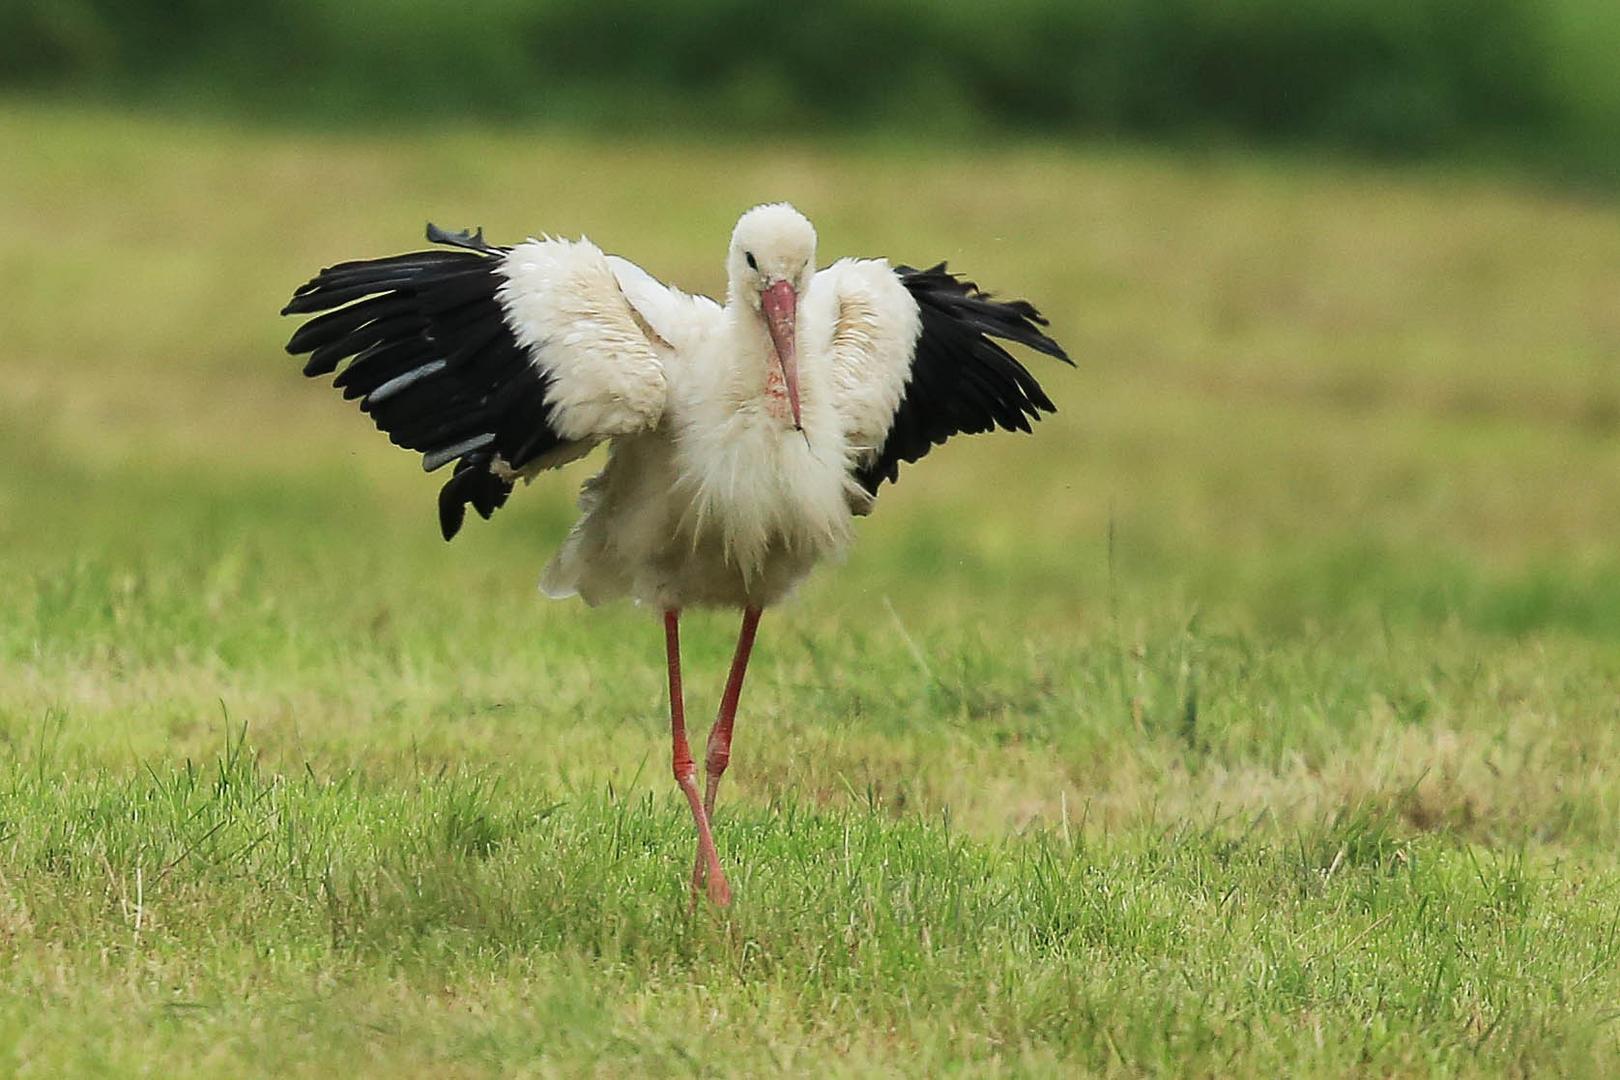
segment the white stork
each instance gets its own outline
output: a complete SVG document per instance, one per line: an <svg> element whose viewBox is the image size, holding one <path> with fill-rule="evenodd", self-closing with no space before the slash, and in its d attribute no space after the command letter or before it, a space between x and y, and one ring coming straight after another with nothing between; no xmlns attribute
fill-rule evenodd
<svg viewBox="0 0 1620 1080"><path fill-rule="evenodd" d="M541 588L551 598L578 596L591 606L624 596L663 612L675 778L689 803L699 841L692 886L723 907L731 899L710 829L745 671L762 609L783 599L819 561L839 554L851 541L853 518L870 512L880 484L954 434L1023 429L1054 407L1033 376L994 339L1008 340L1068 362L1030 303L996 301L939 265L924 271L872 259L843 259L816 270L816 233L808 220L787 204L758 205L741 216L730 240L726 304L678 291L585 240L532 239L508 248L488 245L480 232L449 234L429 225L428 240L453 247L331 266L298 289L282 314L319 314L293 334L287 351L309 356L304 375L324 377L349 360L333 381L398 445L421 453L426 471L456 463L439 496L439 521L447 541L459 531L469 505L487 520L516 485L610 443L605 468L582 485L581 517L542 575ZM701 798L685 729L678 642L679 613L692 606L741 609L741 632L706 755L707 793Z"/></svg>

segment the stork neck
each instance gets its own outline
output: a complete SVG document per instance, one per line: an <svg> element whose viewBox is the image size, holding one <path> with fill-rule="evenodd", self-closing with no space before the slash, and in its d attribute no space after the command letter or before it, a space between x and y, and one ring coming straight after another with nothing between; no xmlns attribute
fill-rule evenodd
<svg viewBox="0 0 1620 1080"><path fill-rule="evenodd" d="M728 306L731 317L730 335L739 366L747 369L751 375L755 369L761 372L778 366L778 360L762 312L740 299Z"/></svg>
<svg viewBox="0 0 1620 1080"><path fill-rule="evenodd" d="M788 428L792 427L792 413L783 369L762 313L742 301L730 306L730 332L733 358L732 380L738 397L762 401L765 412ZM806 383L815 379L804 371L802 349L798 371L801 406L807 396Z"/></svg>

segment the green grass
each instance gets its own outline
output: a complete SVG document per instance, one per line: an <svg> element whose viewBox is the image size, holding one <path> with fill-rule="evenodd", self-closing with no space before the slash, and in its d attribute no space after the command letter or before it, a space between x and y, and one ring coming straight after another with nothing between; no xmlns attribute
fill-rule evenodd
<svg viewBox="0 0 1620 1080"><path fill-rule="evenodd" d="M478 132L396 139L254 133L11 103L1 109L0 261L0 746L0 1072L29 1074L834 1074L1605 1075L1620 1067L1620 554L1620 215L1615 206L1465 177L1028 147L941 161L916 150L597 141ZM731 912L687 911L690 820L669 779L659 628L646 612L546 604L533 588L584 470L542 481L448 547L436 539L431 480L280 353L284 294L321 262L411 246L425 217L502 236L580 231L691 287L719 288L723 239L740 207L789 196L818 221L824 252L939 258L1047 309L1080 369L1040 368L1063 411L1033 438L966 439L937 452L885 493L853 556L764 620L717 829L739 898ZM728 616L687 619L689 705L713 708L735 628Z"/></svg>

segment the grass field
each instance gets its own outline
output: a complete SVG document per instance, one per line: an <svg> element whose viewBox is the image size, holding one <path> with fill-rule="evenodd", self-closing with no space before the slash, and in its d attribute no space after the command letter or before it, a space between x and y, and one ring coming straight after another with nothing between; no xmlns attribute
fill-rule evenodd
<svg viewBox="0 0 1620 1080"><path fill-rule="evenodd" d="M1022 146L946 158L860 146L621 144L479 132L384 140L253 132L10 103L0 113L0 796L0 1072L25 1075L575 1075L794 1074L1605 1075L1620 1062L1620 208L1467 176ZM1032 437L961 440L902 473L849 558L764 621L717 828L739 902L688 916L689 818L669 779L659 629L647 612L544 603L534 588L585 468L539 483L448 547L436 537L431 480L281 353L285 294L323 261L412 247L425 217L501 237L579 231L688 286L720 289L724 238L741 207L791 197L818 222L823 252L938 259L1043 305L1080 367L1038 367L1063 412ZM735 628L730 616L687 619L689 707L712 710Z"/></svg>

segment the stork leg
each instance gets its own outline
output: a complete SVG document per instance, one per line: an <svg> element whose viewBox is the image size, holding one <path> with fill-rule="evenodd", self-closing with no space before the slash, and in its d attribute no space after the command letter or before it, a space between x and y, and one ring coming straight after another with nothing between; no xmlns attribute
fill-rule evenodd
<svg viewBox="0 0 1620 1080"><path fill-rule="evenodd" d="M729 763L733 727L743 682L762 609L750 607L745 609L733 659L717 717L708 737L706 751L706 765L707 783L704 800L705 814L712 822L719 783ZM701 854L694 867L693 881L695 889L702 883L705 866Z"/></svg>
<svg viewBox="0 0 1620 1080"><path fill-rule="evenodd" d="M686 735L679 651L679 610L671 609L664 612L673 747L672 762L674 777L688 800L698 833L697 865L706 870L707 894L712 903L722 907L729 905L732 895L720 864L710 828L708 816L698 790L695 765ZM694 874L693 884L694 892L699 884L698 875Z"/></svg>
<svg viewBox="0 0 1620 1080"><path fill-rule="evenodd" d="M751 653L761 613L761 609L749 607L745 610L734 655L716 721L708 737L706 751L707 784L704 803L707 814L713 818L718 784L729 763L732 732L745 674Z"/></svg>

